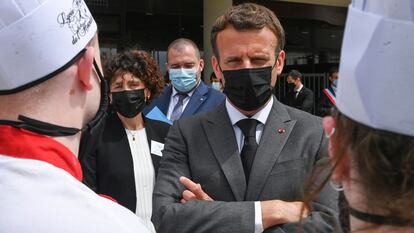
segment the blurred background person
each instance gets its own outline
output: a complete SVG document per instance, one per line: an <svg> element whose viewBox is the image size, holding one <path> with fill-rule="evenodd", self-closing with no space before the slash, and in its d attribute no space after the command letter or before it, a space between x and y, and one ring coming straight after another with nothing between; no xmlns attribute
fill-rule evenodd
<svg viewBox="0 0 414 233"><path fill-rule="evenodd" d="M302 75L299 71L295 70L291 70L288 75L286 79L288 87L288 92L285 101L286 104L292 107L308 112L312 114L313 112L314 100L314 96L313 91L305 87L302 83Z"/></svg>
<svg viewBox="0 0 414 233"><path fill-rule="evenodd" d="M221 92L223 92L224 88L222 83L221 80L219 80L216 76L214 72L212 72L210 76L210 80L211 86L212 88Z"/></svg>
<svg viewBox="0 0 414 233"><path fill-rule="evenodd" d="M110 100L112 112L108 116L100 143L95 152L83 161L84 182L97 193L109 196L141 217L148 228L155 232L150 219L152 212L152 194L156 175L165 137L169 129L169 124L159 121L149 119L142 115L142 109L163 89L164 81L156 62L147 52L138 50L129 50L112 57L105 66L105 76L108 81L110 89Z"/></svg>
<svg viewBox="0 0 414 233"><path fill-rule="evenodd" d="M332 67L329 71L329 78L328 76L329 81L329 85L327 88L323 89L321 98L318 104L318 115L324 117L322 116L327 116L331 114L332 113L332 109L336 106L336 95L338 79L338 67Z"/></svg>
<svg viewBox="0 0 414 233"><path fill-rule="evenodd" d="M349 7L340 64L340 77L336 101L337 109L332 116L325 117L323 123L329 142L329 153L333 168L332 174L325 181L331 180L333 186L344 194L349 206L351 232L388 232L414 232L414 112L412 106L414 80L412 76L414 72L414 48L412 44L414 37L414 0L354 0ZM384 91L392 94L384 95Z"/></svg>
<svg viewBox="0 0 414 233"><path fill-rule="evenodd" d="M207 111L217 106L224 101L225 97L222 93L204 84L204 83L201 79L201 73L204 67L204 60L200 57L200 53L196 44L191 40L184 38L179 38L170 44L167 51L167 69L171 83L171 85L166 87L163 92L145 111L146 114L156 107L171 121L177 120L183 117L191 116L197 113Z"/></svg>

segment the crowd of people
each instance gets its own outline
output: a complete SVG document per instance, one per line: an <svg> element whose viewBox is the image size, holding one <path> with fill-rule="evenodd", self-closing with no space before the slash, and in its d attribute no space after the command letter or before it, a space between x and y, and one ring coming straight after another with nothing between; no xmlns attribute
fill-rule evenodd
<svg viewBox="0 0 414 233"><path fill-rule="evenodd" d="M14 233L29 232L104 232L200 233L223 232L253 233L306 232L414 232L414 138L414 112L411 106L414 66L414 49L411 44L414 37L414 0L353 0L349 6L339 69L333 67L329 73L330 86L323 90L323 99L315 106L313 92L302 84L302 74L296 70L289 71L286 79L290 90L282 103L273 95L278 76L283 72L285 55L285 30L274 12L253 2L232 6L214 22L210 36L213 52L212 61L211 88L201 80L204 61L196 44L188 38L179 38L171 42L167 50L167 73L170 84L166 84L157 63L148 52L137 49L127 49L101 62L97 25L84 0L1 0L0 9L0 232ZM324 118L312 115L313 111L319 111Z"/></svg>

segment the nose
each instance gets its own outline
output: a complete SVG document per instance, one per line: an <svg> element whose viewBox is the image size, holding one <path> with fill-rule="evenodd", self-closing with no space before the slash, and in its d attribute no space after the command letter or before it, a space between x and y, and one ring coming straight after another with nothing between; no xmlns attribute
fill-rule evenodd
<svg viewBox="0 0 414 233"><path fill-rule="evenodd" d="M253 68L251 60L247 57L248 58L244 58L242 64L242 68Z"/></svg>

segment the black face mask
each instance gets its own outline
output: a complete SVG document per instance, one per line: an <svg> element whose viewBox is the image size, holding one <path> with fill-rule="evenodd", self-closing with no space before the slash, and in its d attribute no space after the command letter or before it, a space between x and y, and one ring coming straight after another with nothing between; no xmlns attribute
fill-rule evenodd
<svg viewBox="0 0 414 233"><path fill-rule="evenodd" d="M288 86L289 91L293 91L295 87L295 83L287 83L287 88Z"/></svg>
<svg viewBox="0 0 414 233"><path fill-rule="evenodd" d="M127 118L132 118L136 116L141 112L142 112L145 106L145 98L144 89L140 89L136 90L124 91L116 92L112 92L112 108L123 116Z"/></svg>
<svg viewBox="0 0 414 233"><path fill-rule="evenodd" d="M224 92L229 100L238 108L245 111L250 111L255 110L261 107L268 101L271 96L272 92L271 83L271 79L272 71L273 67L269 66L270 67L257 68L253 68L234 70L228 70L222 71L225 81Z"/></svg>
<svg viewBox="0 0 414 233"><path fill-rule="evenodd" d="M20 115L18 116L19 121L0 120L0 124L10 125L15 127L24 129L44 135L55 137L66 136L70 136L82 132L78 157L79 160L88 155L94 151L101 137L107 113L109 99L108 98L108 86L106 81L103 77L95 60L93 64L101 82L101 99L99 108L94 118L81 129L61 126L40 121ZM74 60L64 66L66 68L73 64L77 60ZM78 54L86 52L86 49Z"/></svg>

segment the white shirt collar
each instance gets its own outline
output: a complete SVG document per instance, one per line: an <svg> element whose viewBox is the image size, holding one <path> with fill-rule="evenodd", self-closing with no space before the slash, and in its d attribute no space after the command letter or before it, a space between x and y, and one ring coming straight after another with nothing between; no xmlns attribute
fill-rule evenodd
<svg viewBox="0 0 414 233"><path fill-rule="evenodd" d="M303 86L303 84L301 84L300 87L295 90L296 92L300 92L302 90Z"/></svg>
<svg viewBox="0 0 414 233"><path fill-rule="evenodd" d="M234 125L240 120L248 118L248 117L243 114L231 104L227 98L226 99L226 108L232 125ZM266 105L266 106L250 118L258 120L260 123L265 124L272 108L274 101L272 96L270 100Z"/></svg>

